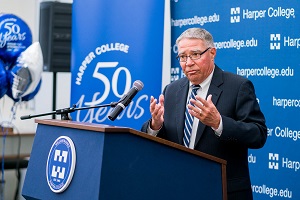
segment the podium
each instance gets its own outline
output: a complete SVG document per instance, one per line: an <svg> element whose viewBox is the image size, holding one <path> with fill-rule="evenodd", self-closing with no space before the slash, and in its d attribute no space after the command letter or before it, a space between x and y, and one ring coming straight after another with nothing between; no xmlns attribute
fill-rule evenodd
<svg viewBox="0 0 300 200"><path fill-rule="evenodd" d="M192 150L171 142L128 128L70 121L52 120L35 120L38 124L22 192L25 199L49 199L53 200L58 199L68 200L83 199L133 200L176 199L212 199L216 200L220 199L227 200L226 175L226 161L201 152ZM63 192L57 193L53 192L48 184L46 171L49 152L55 141L62 136L70 137L73 142L76 150L76 162L73 177L68 186Z"/></svg>

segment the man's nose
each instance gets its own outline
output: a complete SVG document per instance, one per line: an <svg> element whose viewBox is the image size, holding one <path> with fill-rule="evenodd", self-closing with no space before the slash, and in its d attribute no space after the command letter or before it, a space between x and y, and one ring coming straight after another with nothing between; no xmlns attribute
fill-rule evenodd
<svg viewBox="0 0 300 200"><path fill-rule="evenodd" d="M187 67L189 65L190 65L194 64L194 60L192 60L188 55L186 62Z"/></svg>

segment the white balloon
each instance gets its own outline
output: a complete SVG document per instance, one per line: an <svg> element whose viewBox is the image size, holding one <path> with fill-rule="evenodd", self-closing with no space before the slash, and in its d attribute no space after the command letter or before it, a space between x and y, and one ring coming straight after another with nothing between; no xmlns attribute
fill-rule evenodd
<svg viewBox="0 0 300 200"><path fill-rule="evenodd" d="M23 66L28 68L31 75L32 82L31 83L28 88L22 96L25 96L33 92L39 83L40 79L41 81L41 76L43 69L43 57L41 47L39 42L35 42L29 46L26 50L22 52L20 56L18 57L17 62Z"/></svg>

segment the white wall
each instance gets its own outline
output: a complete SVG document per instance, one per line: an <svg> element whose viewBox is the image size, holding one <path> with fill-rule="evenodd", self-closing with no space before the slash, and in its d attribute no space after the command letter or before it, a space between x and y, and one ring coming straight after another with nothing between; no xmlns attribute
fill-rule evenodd
<svg viewBox="0 0 300 200"><path fill-rule="evenodd" d="M163 58L162 77L162 90L166 85L170 83L171 76L170 72L171 64L171 47L172 49L171 42L171 21L170 4L170 0L165 0L165 5L164 32L164 41Z"/></svg>

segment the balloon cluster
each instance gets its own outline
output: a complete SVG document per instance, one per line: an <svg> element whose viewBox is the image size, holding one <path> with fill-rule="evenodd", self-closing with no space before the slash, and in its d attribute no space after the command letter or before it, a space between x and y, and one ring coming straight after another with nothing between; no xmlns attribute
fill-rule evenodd
<svg viewBox="0 0 300 200"><path fill-rule="evenodd" d="M24 21L15 15L11 14L0 14L0 100L5 95L9 96L14 102L25 101L31 100L36 95L40 88L41 84L41 77L43 66L43 58L41 48L39 42L32 43L32 35L29 27Z"/></svg>

